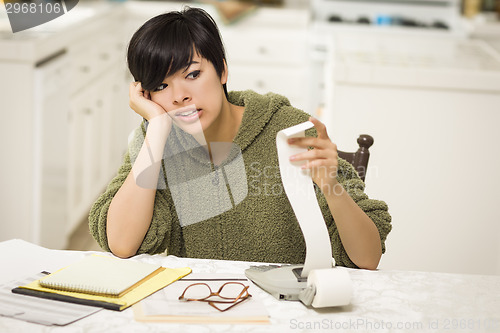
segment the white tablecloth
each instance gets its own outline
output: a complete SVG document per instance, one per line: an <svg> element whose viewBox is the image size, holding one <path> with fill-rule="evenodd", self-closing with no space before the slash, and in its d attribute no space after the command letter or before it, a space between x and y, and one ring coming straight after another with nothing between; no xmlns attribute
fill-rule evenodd
<svg viewBox="0 0 500 333"><path fill-rule="evenodd" d="M372 271L348 269L353 282L354 293L351 305L345 307L318 309L308 308L299 302L279 301L260 289L255 288L254 295L262 300L270 316L271 325L222 325L218 324L202 325L167 323L146 323L134 321L132 308L120 312L104 310L64 327L49 327L0 316L0 332L164 332L304 332L309 331L332 332L406 332L500 332L500 276L463 275L425 272L393 271ZM87 252L48 250L20 240L0 242L0 283L16 277L44 270L54 270L81 258ZM196 273L222 273L241 274L253 263L215 260L190 259L159 255L141 255L134 258L172 268L190 266Z"/></svg>

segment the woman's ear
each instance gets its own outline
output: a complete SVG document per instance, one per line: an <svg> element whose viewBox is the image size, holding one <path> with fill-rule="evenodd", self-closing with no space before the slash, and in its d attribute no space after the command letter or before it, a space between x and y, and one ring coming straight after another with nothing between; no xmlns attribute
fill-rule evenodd
<svg viewBox="0 0 500 333"><path fill-rule="evenodd" d="M223 85L227 83L228 78L228 74L227 65L225 60L223 60L224 64L224 68L222 73L221 76L221 84Z"/></svg>

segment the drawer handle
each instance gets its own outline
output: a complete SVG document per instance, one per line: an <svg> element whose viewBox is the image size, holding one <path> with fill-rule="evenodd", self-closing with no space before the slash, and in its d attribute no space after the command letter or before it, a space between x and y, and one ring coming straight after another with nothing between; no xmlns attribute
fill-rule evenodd
<svg viewBox="0 0 500 333"><path fill-rule="evenodd" d="M258 53L264 55L268 53L268 51L266 47L262 46L261 45L258 49Z"/></svg>
<svg viewBox="0 0 500 333"><path fill-rule="evenodd" d="M80 68L83 73L89 73L90 71L90 67L88 66L83 66Z"/></svg>
<svg viewBox="0 0 500 333"><path fill-rule="evenodd" d="M261 80L259 80L256 82L256 86L261 89L263 89L265 86L265 82Z"/></svg>

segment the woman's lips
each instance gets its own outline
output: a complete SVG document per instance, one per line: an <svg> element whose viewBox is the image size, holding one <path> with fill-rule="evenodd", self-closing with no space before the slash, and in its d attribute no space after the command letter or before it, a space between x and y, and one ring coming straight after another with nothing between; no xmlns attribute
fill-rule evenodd
<svg viewBox="0 0 500 333"><path fill-rule="evenodd" d="M203 134L203 130L201 124L200 118L204 111L200 108L198 108L193 104L174 110L170 111L169 114L176 125L185 132L194 135Z"/></svg>
<svg viewBox="0 0 500 333"><path fill-rule="evenodd" d="M178 119L184 122L191 122L195 120L199 119L202 113L202 109L187 109L189 110L177 111L175 114L176 119Z"/></svg>

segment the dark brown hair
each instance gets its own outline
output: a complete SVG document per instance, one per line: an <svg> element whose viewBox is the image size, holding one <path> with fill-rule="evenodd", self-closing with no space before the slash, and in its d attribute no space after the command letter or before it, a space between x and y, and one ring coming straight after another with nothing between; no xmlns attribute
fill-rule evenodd
<svg viewBox="0 0 500 333"><path fill-rule="evenodd" d="M136 81L140 81L145 90L153 91L163 82L164 78L175 73L181 69L187 69L190 65L195 52L199 55L212 63L220 78L224 70L224 63L226 59L224 48L220 33L214 20L207 12L199 8L184 7L183 10L170 12L159 15L149 20L135 32L128 46L127 58L129 70ZM227 89L224 83L223 87L227 98Z"/></svg>

